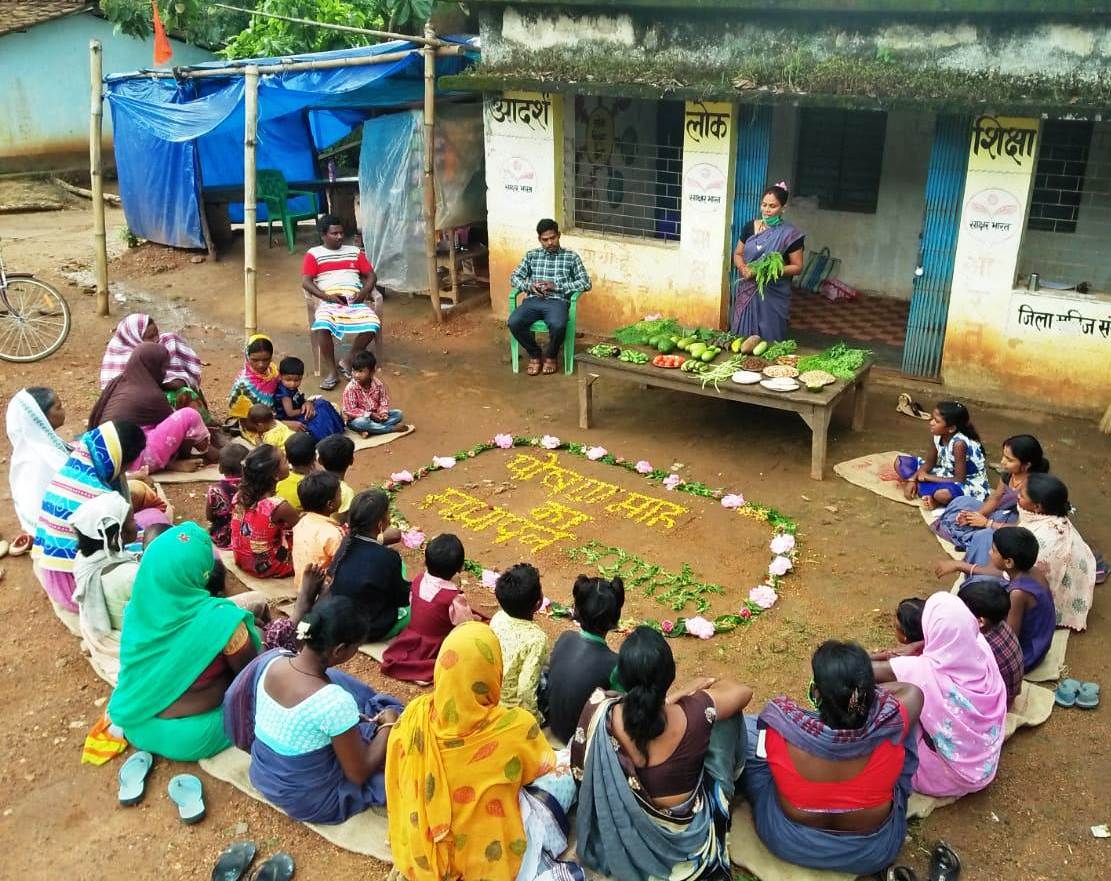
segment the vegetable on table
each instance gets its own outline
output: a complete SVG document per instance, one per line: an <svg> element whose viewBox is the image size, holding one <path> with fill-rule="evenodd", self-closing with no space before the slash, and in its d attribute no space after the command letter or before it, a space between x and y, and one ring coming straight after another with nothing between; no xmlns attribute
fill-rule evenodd
<svg viewBox="0 0 1111 881"><path fill-rule="evenodd" d="M634 349L625 348L621 350L617 360L627 363L640 365L647 364L650 360L648 355Z"/></svg>
<svg viewBox="0 0 1111 881"><path fill-rule="evenodd" d="M587 350L589 354L595 357L615 357L619 354L620 350L618 346L607 344L599 344L592 347Z"/></svg>
<svg viewBox="0 0 1111 881"><path fill-rule="evenodd" d="M661 337L681 337L683 329L675 319L662 318L649 321L645 320L615 330L613 335L615 340L623 346L638 345L648 345L653 338L658 342Z"/></svg>
<svg viewBox="0 0 1111 881"><path fill-rule="evenodd" d="M824 370L839 379L848 380L853 378L857 371L862 368L871 354L869 350L848 348L843 341L818 354L807 356L800 359L796 368L802 373L815 370Z"/></svg>
<svg viewBox="0 0 1111 881"><path fill-rule="evenodd" d="M758 293L763 298L766 285L779 279L783 274L786 265L782 253L774 251L770 251L758 259L748 264L748 268L753 271Z"/></svg>
<svg viewBox="0 0 1111 881"><path fill-rule="evenodd" d="M683 355L660 354L653 358L651 362L653 366L664 368L680 368L687 360Z"/></svg>
<svg viewBox="0 0 1111 881"><path fill-rule="evenodd" d="M775 361L777 358L794 354L798 347L797 341L788 339L770 344L763 354L763 357L770 361Z"/></svg>

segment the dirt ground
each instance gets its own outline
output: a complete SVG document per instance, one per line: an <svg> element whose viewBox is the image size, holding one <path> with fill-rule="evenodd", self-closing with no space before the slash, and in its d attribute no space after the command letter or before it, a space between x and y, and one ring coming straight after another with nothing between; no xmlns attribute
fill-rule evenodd
<svg viewBox="0 0 1111 881"><path fill-rule="evenodd" d="M756 687L756 707L780 690L801 696L809 678L808 655L826 637L854 638L870 648L890 642L890 612L898 599L937 588L931 569L941 550L911 508L883 501L830 475L822 483L809 479L809 432L793 415L603 381L596 385L596 427L588 433L578 430L574 379L510 374L504 328L478 308L435 327L426 299L392 298L385 308L386 381L417 432L403 439L358 455L348 481L359 487L505 432L586 440L657 465L678 463L684 477L737 491L789 513L799 521L800 558L778 605L753 627L707 641L674 641L682 674L733 674ZM10 878L207 878L215 855L233 838L255 838L263 855L281 848L295 855L300 878L381 879L387 872L380 863L336 849L310 831L204 774L208 817L196 827L181 826L164 790L171 775L197 768L159 760L148 782L146 800L134 809L115 803L117 761L100 768L79 765L81 742L109 694L51 611L25 559L0 561L7 572L0 594L0 656L6 684L0 697L0 849ZM47 361L27 367L0 365L1 402L25 384L50 384L62 393L70 416L65 431L77 434L96 395L98 362L116 321L130 310L150 311L165 328L182 328L206 361L205 386L218 401L240 363L242 271L238 253L194 265L190 254L149 247L127 251L112 261L113 317L96 319L87 293L90 214L80 207L51 213L0 216L0 244L9 269L33 270L63 289L74 311L75 329L64 348ZM1007 745L996 782L913 827L902 857L925 875L925 846L943 837L962 855L968 879L1094 879L1111 877L1111 841L1093 839L1088 827L1111 821L1111 716L1104 707L1092 712L1059 709L1040 729L1020 731ZM1091 423L975 404L972 415L993 453L1008 435L1028 430L1041 438L1057 472L1072 488L1079 528L1094 546L1111 550L1111 442ZM738 588L751 584L767 544L763 531L706 510L690 533L670 535L623 527L619 542L632 551L691 561L707 579ZM923 425L894 413L895 396L905 388L925 403L941 395L939 387L897 383L875 388L864 433L851 433L846 412L835 418L830 440L831 462L889 448L922 449L929 441ZM308 356L297 258L280 247L260 248L259 315L281 350ZM1107 587L1102 587L1086 633L1072 638L1068 654L1072 674L1085 679L1103 678L1109 662ZM202 514L202 485L168 487L180 514ZM504 475L496 453L461 472L456 486ZM400 497L408 516L419 523L417 502L444 485L429 478ZM574 565L539 559L555 577L551 595L565 595ZM17 530L6 480L0 488L0 535ZM360 655L350 670L381 687L375 664ZM112 209L108 222L113 252L120 255L122 214ZM405 699L416 690L391 681L389 688ZM582 472L589 463L564 455L566 466ZM501 549L495 563L502 565L518 552ZM638 488L634 477L617 474L622 487ZM461 532L464 541L479 549L481 538ZM524 492L512 504L515 511L531 501ZM0 438L0 467L11 452Z"/></svg>

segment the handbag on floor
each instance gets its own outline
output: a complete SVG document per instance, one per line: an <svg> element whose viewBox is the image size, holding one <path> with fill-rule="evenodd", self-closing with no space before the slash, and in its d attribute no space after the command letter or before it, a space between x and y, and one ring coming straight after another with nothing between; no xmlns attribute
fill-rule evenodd
<svg viewBox="0 0 1111 881"><path fill-rule="evenodd" d="M840 265L840 259L831 256L830 248L826 247L811 254L798 278L797 287L814 292L818 292L823 281L835 274Z"/></svg>

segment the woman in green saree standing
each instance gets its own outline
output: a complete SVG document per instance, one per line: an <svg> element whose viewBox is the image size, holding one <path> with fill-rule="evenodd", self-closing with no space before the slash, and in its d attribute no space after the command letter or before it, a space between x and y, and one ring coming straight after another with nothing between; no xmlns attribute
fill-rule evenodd
<svg viewBox="0 0 1111 881"><path fill-rule="evenodd" d="M195 523L189 521L160 535L145 551L124 616L120 645L120 671L118 685L108 705L108 715L135 747L173 760L190 761L213 755L231 745L224 734L222 700L234 676L254 658L261 644L251 613L225 598L211 596L205 587L215 562L209 533Z"/></svg>

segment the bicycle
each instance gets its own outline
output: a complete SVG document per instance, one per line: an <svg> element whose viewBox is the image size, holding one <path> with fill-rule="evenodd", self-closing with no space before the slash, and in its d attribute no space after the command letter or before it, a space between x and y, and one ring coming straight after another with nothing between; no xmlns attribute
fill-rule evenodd
<svg viewBox="0 0 1111 881"><path fill-rule="evenodd" d="M6 273L2 255L0 255L0 360L21 363L38 361L56 352L66 340L71 326L71 316L68 304L59 291L49 284L37 279L30 273Z"/></svg>

